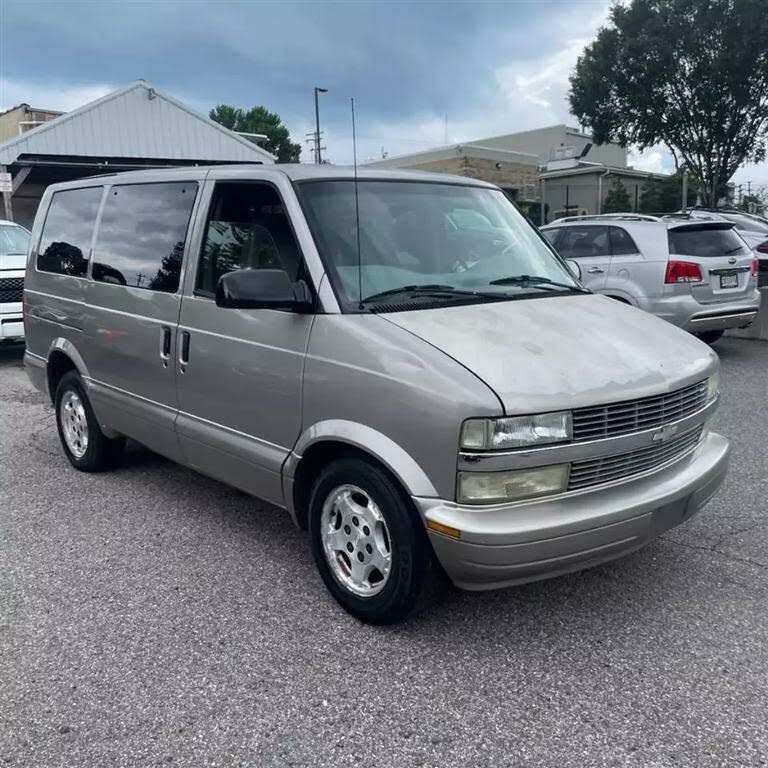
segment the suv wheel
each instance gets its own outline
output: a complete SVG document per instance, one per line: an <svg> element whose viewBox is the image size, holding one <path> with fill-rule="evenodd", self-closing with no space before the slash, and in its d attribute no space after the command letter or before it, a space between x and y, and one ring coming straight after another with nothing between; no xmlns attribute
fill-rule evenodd
<svg viewBox="0 0 768 768"><path fill-rule="evenodd" d="M718 341L723 335L725 331L719 330L713 330L709 331L704 331L698 334L698 336L701 340L710 345Z"/></svg>
<svg viewBox="0 0 768 768"><path fill-rule="evenodd" d="M96 472L111 468L120 459L125 443L124 437L108 438L99 427L88 398L81 377L76 373L70 371L63 375L57 387L54 401L58 431L65 454L72 465L80 471Z"/></svg>
<svg viewBox="0 0 768 768"><path fill-rule="evenodd" d="M309 527L314 558L324 583L337 601L351 614L364 621L377 624L390 624L404 619L416 606L432 569L432 552L420 519L397 484L388 473L373 464L358 458L344 458L334 462L321 473L314 485L309 504Z"/></svg>

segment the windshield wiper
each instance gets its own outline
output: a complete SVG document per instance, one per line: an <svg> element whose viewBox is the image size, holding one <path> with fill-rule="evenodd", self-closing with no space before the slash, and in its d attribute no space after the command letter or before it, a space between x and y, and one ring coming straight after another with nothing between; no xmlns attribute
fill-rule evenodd
<svg viewBox="0 0 768 768"><path fill-rule="evenodd" d="M725 251L725 255L731 254L742 250L744 246L741 245L741 244Z"/></svg>
<svg viewBox="0 0 768 768"><path fill-rule="evenodd" d="M554 290L557 288L564 288L574 292L587 293L591 293L588 290L575 285L570 285L552 280L544 276L528 275L515 275L496 279L490 281L490 285L519 285L535 287L544 290Z"/></svg>
<svg viewBox="0 0 768 768"><path fill-rule="evenodd" d="M365 303L401 294L410 294L415 296L438 297L465 296L481 298L491 297L494 298L504 298L503 294L489 293L462 290L446 284L423 284L419 285L408 285L379 292L368 296L362 299L362 303Z"/></svg>

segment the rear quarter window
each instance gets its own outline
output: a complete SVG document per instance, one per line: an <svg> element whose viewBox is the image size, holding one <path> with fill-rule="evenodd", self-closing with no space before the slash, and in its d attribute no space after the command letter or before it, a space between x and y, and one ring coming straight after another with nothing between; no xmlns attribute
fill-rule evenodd
<svg viewBox="0 0 768 768"><path fill-rule="evenodd" d="M669 230L668 234L669 250L671 255L685 255L699 257L720 257L727 254L745 253L750 249L735 230L729 227L724 228L695 227Z"/></svg>
<svg viewBox="0 0 768 768"><path fill-rule="evenodd" d="M103 186L58 191L53 194L46 216L38 249L37 269L41 271L80 277L86 276L90 247L96 218L102 195Z"/></svg>

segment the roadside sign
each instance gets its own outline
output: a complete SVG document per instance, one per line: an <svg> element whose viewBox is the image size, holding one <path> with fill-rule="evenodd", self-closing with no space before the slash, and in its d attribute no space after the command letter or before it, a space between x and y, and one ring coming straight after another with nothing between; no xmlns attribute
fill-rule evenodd
<svg viewBox="0 0 768 768"><path fill-rule="evenodd" d="M12 174L5 172L7 173L0 173L0 192L12 192Z"/></svg>

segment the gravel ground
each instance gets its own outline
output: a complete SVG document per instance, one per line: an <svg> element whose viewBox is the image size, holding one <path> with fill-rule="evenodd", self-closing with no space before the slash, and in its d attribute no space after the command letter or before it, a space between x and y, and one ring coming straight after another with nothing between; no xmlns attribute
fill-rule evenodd
<svg viewBox="0 0 768 768"><path fill-rule="evenodd" d="M378 766L752 766L768 764L768 525L766 521L768 344L726 338L717 346L723 362L723 403L716 426L733 440L732 468L725 485L703 514L631 557L587 572L496 593L468 594L453 590L407 625L383 629L362 625L337 608L316 574L304 538L279 511L135 447L121 470L93 477L72 471L59 448L52 410L25 380L19 351L0 351L0 764L24 766Z"/></svg>

